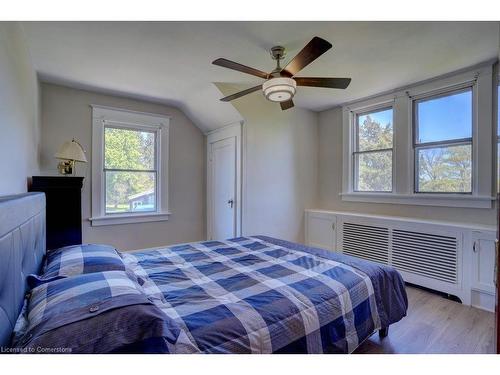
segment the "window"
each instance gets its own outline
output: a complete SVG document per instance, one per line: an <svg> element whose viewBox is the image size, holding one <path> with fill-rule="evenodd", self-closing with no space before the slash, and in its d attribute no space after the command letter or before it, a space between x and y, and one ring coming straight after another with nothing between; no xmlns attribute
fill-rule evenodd
<svg viewBox="0 0 500 375"><path fill-rule="evenodd" d="M491 208L494 200L495 140L498 144L498 156L500 160L500 121L497 130L493 129L497 100L498 82L494 79L492 62L487 62L470 69L433 79L346 104L342 106L342 190L340 194L342 201L473 208ZM332 110L324 114L324 119L330 119L335 125L337 111ZM497 169L500 187L500 164Z"/></svg>
<svg viewBox="0 0 500 375"><path fill-rule="evenodd" d="M156 151L157 137L155 131L125 128L113 126L104 126L104 163L103 167L105 184L105 213L110 214L130 212L156 212L157 182L157 162Z"/></svg>
<svg viewBox="0 0 500 375"><path fill-rule="evenodd" d="M374 111L355 114L355 146L353 154L354 176L354 191L375 192L392 192L392 186L393 132L393 108L385 108Z"/></svg>
<svg viewBox="0 0 500 375"><path fill-rule="evenodd" d="M461 90L415 100L414 105L414 138L415 160L415 193L472 193L472 131L473 127L472 114L472 88L467 88Z"/></svg>
<svg viewBox="0 0 500 375"><path fill-rule="evenodd" d="M93 106L92 187L92 225L117 224L150 221L167 220L168 210L167 206L168 166L168 118L161 116L115 109L97 106Z"/></svg>

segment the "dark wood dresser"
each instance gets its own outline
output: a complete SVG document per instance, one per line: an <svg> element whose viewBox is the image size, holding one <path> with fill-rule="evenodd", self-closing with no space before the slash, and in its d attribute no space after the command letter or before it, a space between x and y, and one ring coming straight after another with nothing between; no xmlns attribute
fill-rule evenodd
<svg viewBox="0 0 500 375"><path fill-rule="evenodd" d="M82 243L82 224L81 201L81 191L83 184L83 177L55 176L33 176L28 187L28 191L39 192L44 192L46 196L46 224L47 250L55 249L60 247Z"/></svg>

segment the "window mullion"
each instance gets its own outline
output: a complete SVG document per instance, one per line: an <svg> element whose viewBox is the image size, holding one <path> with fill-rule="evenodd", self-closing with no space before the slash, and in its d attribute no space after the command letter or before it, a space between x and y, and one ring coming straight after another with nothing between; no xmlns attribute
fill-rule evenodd
<svg viewBox="0 0 500 375"><path fill-rule="evenodd" d="M356 151L352 153L354 154L360 154L369 153L386 152L393 151L393 148L384 148L382 149L376 149L370 150Z"/></svg>
<svg viewBox="0 0 500 375"><path fill-rule="evenodd" d="M106 172L146 172L144 173L148 172L150 173L157 172L157 169L129 169L111 168L104 168L103 170Z"/></svg>
<svg viewBox="0 0 500 375"><path fill-rule="evenodd" d="M462 139L453 139L441 141L432 142L418 143L413 146L416 148L429 148L450 146L459 145L463 145L472 144L473 140L472 138L466 138Z"/></svg>

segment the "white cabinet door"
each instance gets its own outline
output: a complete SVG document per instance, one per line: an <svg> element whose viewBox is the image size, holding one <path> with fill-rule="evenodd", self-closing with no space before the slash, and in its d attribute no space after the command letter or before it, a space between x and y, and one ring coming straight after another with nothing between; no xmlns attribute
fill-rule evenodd
<svg viewBox="0 0 500 375"><path fill-rule="evenodd" d="M483 232L473 232L473 256L472 261L473 265L472 276L472 287L483 291L487 291L491 293L495 293L494 275L495 257L495 236L493 233Z"/></svg>
<svg viewBox="0 0 500 375"><path fill-rule="evenodd" d="M494 311L495 305L495 274L495 233L491 232L473 232L472 237L473 248L472 251L471 294L471 305L491 311Z"/></svg>
<svg viewBox="0 0 500 375"><path fill-rule="evenodd" d="M336 250L336 216L328 213L312 211L306 211L306 241L307 245L321 248L329 250Z"/></svg>

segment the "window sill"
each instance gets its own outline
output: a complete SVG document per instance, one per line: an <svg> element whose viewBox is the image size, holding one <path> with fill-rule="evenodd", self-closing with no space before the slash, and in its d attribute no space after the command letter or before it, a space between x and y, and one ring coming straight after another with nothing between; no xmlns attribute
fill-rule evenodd
<svg viewBox="0 0 500 375"><path fill-rule="evenodd" d="M93 217L89 218L92 226L118 225L122 224L141 223L151 222L166 221L168 220L171 213L169 212L162 212L160 213L154 212L150 213L132 214L116 214L107 216Z"/></svg>
<svg viewBox="0 0 500 375"><path fill-rule="evenodd" d="M349 193L342 193L340 194L343 201L356 202L379 203L412 205L435 206L448 207L471 208L485 208L490 209L495 198L486 196L477 196L454 194L404 194L382 193L357 193L351 192Z"/></svg>

